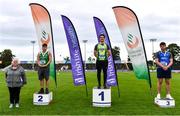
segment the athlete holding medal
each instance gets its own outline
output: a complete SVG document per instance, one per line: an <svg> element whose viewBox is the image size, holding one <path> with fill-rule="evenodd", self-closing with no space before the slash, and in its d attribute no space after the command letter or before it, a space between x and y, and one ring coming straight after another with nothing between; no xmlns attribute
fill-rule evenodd
<svg viewBox="0 0 180 116"><path fill-rule="evenodd" d="M51 62L52 57L51 53L47 50L47 44L43 44L42 47L42 51L38 53L37 59L38 69L38 75L40 82L40 86L41 88L39 92L37 93L41 94L45 94L43 93L48 94L49 92L48 88L49 82L49 66ZM44 79L46 82L46 88L44 92L44 89Z"/></svg>
<svg viewBox="0 0 180 116"><path fill-rule="evenodd" d="M159 99L161 99L160 92L161 94L161 89L163 81L163 77L165 79L166 85L166 98L169 99L173 99L170 94L170 87L171 71L171 67L173 63L173 58L171 53L167 51L166 50L166 44L165 42L161 42L160 45L161 51L157 52L156 55L156 59L155 61L157 65L157 79L158 77L157 89L158 93L156 98Z"/></svg>

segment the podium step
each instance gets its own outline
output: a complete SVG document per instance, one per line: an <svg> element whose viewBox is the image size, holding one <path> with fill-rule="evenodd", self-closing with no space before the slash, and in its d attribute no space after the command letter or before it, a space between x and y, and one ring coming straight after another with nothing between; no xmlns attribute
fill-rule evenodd
<svg viewBox="0 0 180 116"><path fill-rule="evenodd" d="M48 94L42 94L34 93L33 96L33 104L36 105L47 105L51 102L53 97L53 93L51 92Z"/></svg>
<svg viewBox="0 0 180 116"><path fill-rule="evenodd" d="M93 90L92 103L94 107L111 107L111 88L103 89L102 88L98 89L97 87L94 87Z"/></svg>

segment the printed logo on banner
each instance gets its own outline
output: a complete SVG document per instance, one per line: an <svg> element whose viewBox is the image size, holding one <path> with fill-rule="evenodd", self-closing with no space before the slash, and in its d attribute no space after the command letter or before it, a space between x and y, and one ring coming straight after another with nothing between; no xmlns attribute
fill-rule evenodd
<svg viewBox="0 0 180 116"><path fill-rule="evenodd" d="M76 80L75 78L75 83L84 83L84 79L82 78L77 78Z"/></svg>
<svg viewBox="0 0 180 116"><path fill-rule="evenodd" d="M42 44L47 44L47 46L50 40L50 37L48 33L44 30L42 30L42 35L41 40Z"/></svg>
<svg viewBox="0 0 180 116"><path fill-rule="evenodd" d="M111 84L116 83L116 80L113 78L109 79L106 81Z"/></svg>
<svg viewBox="0 0 180 116"><path fill-rule="evenodd" d="M133 48L137 47L139 43L139 41L137 37L132 35L132 34L129 33L128 36L128 42L127 43L128 47L132 49Z"/></svg>

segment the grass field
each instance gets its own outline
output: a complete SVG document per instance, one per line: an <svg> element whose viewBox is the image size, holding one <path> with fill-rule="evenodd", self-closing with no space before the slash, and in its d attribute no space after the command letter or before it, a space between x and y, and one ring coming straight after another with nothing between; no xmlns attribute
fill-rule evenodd
<svg viewBox="0 0 180 116"><path fill-rule="evenodd" d="M34 114L41 115L73 115L71 114L78 115L82 114L87 115L93 114L96 115L132 115L130 114L147 115L169 115L180 114L180 73L173 73L172 84L172 95L176 101L176 108L161 108L155 105L154 104L154 98L156 95L156 85L157 81L156 77L156 73L151 73L152 81L152 96L150 93L148 82L144 80L137 80L135 77L133 72L119 72L118 75L120 91L120 99L118 96L116 87L112 87L112 107L108 108L100 108L92 107L92 88L97 85L96 74L95 72L86 72L87 77L88 91L89 95L87 98L85 91L85 86L74 87L72 80L71 72L58 72L57 77L58 85L57 89L52 79L50 85L50 90L53 91L53 100L49 106L34 106L32 102L33 98L32 99L33 93L39 90L39 82L37 78L37 72L26 72L28 82L27 85L22 88L21 93L20 104L20 108L16 108L10 109L8 108L9 104L9 95L8 90L5 83L4 76L3 72L0 72L0 115L32 115ZM163 87L162 95L165 96L165 87Z"/></svg>

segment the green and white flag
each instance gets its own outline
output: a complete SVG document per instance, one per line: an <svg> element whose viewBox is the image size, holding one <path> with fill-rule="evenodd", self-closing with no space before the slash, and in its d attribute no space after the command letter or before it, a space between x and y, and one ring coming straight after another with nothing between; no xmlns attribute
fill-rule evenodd
<svg viewBox="0 0 180 116"><path fill-rule="evenodd" d="M53 37L51 19L50 15L47 9L43 6L39 4L35 3L32 3L30 4L32 15L34 22L37 34L39 46L40 50L43 44L47 44L48 45L48 49L52 54L52 62L50 64L50 76L53 80L54 79L56 86L57 86L56 78L56 74L55 57L54 44Z"/></svg>
<svg viewBox="0 0 180 116"><path fill-rule="evenodd" d="M134 72L137 78L140 79L144 79L148 80L151 89L151 82L149 70L147 63L147 59L145 51L145 49L141 32L140 27L137 16L136 15L132 10L126 7L122 6L116 6L118 7L113 7L113 12L114 10L115 15L120 31L121 31L124 42L129 56L132 63Z"/></svg>

